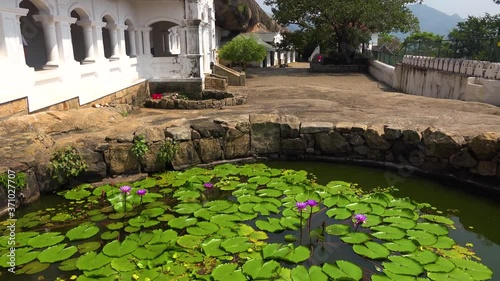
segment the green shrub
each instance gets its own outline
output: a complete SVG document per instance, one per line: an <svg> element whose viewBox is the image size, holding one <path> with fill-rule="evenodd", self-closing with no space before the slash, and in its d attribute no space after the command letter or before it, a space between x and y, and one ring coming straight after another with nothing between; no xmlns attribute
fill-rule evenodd
<svg viewBox="0 0 500 281"><path fill-rule="evenodd" d="M2 186L7 189L10 184L11 187L12 185L16 187L16 189L22 189L26 187L27 182L26 173L22 172L20 172L16 173L14 178L10 178L11 181L9 185L9 176L8 172L1 174L0 175L0 186Z"/></svg>
<svg viewBox="0 0 500 281"><path fill-rule="evenodd" d="M219 51L219 57L225 60L229 61L233 63L238 63L242 64L244 70L246 70L246 66L248 62L262 61L266 56L267 52L264 46L260 45L254 37L250 37L242 35L239 35L224 45L222 47Z"/></svg>
<svg viewBox="0 0 500 281"><path fill-rule="evenodd" d="M51 169L52 177L61 183L66 180L71 179L76 177L87 169L87 165L79 153L77 149L71 146L67 146L66 148L55 151L51 159Z"/></svg>
<svg viewBox="0 0 500 281"><path fill-rule="evenodd" d="M162 145L159 150L157 158L160 163L164 164L168 162L171 162L172 160L175 156L179 148L179 144L175 141L170 139L167 139Z"/></svg>
<svg viewBox="0 0 500 281"><path fill-rule="evenodd" d="M138 158L136 159L142 159L149 150L149 148L148 144L147 144L144 136L143 135L140 135L136 136L133 142L134 143L132 148L131 149L132 154Z"/></svg>

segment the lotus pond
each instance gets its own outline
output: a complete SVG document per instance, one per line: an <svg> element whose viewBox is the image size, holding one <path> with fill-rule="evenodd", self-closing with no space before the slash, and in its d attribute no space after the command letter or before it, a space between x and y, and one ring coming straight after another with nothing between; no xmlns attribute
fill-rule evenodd
<svg viewBox="0 0 500 281"><path fill-rule="evenodd" d="M27 212L16 221L16 274L8 273L10 248L5 220L1 227L5 233L0 240L1 280L201 280L370 280L374 281L473 280L492 280L495 256L488 256L488 249L499 249L498 245L468 229L459 220L462 214L445 204L442 210L439 204L448 201L445 196L437 199L438 208L425 202L436 198L435 191L422 198L417 196L430 191L423 186L409 199L401 187L399 191L389 188L362 189L344 178L343 168L351 175L353 167L337 166L337 170L327 170L326 180L303 170L279 169L260 164L239 165L223 164L212 169L194 168L181 172L167 172L133 183L117 183L94 187L84 185L60 193L58 198L50 197L50 207ZM386 186L386 179L378 169L376 173L368 169L356 168L362 174L382 178L377 186ZM477 246L487 240L491 245L487 249ZM407 178L402 185L412 185L416 180ZM492 219L485 223L493 228ZM492 207L498 214L499 207Z"/></svg>

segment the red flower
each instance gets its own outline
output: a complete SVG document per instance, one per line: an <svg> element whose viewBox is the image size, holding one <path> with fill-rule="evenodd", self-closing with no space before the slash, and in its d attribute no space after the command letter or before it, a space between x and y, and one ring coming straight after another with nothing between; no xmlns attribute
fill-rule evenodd
<svg viewBox="0 0 500 281"><path fill-rule="evenodd" d="M156 94L151 94L152 99L162 99L163 95L160 93L154 93Z"/></svg>

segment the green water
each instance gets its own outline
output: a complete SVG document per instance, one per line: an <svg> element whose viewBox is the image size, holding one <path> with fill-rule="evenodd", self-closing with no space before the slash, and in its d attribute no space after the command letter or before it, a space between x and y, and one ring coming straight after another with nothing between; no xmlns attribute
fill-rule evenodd
<svg viewBox="0 0 500 281"><path fill-rule="evenodd" d="M318 183L325 184L333 180L339 180L356 183L362 188L368 190L378 187L394 186L400 190L393 194L398 197L408 197L418 202L426 202L443 212L444 216L450 217L456 224L457 229L467 231L450 231L450 236L459 244L474 243L473 251L482 258L482 262L495 272L492 281L500 281L500 238L500 234L494 225L496 216L500 213L500 204L497 197L490 195L479 195L466 192L467 186L462 186L438 182L420 177L410 176L406 173L354 166L320 162L283 162L277 161L265 163L271 167L283 169L305 170L317 176ZM26 213L48 208L67 202L62 196L50 195L28 207L18 210L17 215L19 217ZM46 280L53 280L62 273L54 266L50 270L43 272ZM19 280L20 276L4 274L0 280ZM39 274L28 276L22 276L22 280L37 280ZM340 256L345 255L342 248L335 248L335 254ZM283 239L270 234L270 241ZM331 254L328 250L324 253L316 253L314 254L327 256ZM324 257L330 262L330 257Z"/></svg>
<svg viewBox="0 0 500 281"><path fill-rule="evenodd" d="M333 180L339 180L356 183L363 189L368 190L379 187L393 186L400 190L393 194L398 197L408 197L418 202L431 204L456 223L456 227L465 229L468 231L450 231L450 237L460 244L474 243L473 251L482 259L482 263L488 266L494 273L492 281L500 281L500 232L496 225L496 220L500 214L500 199L498 195L492 194L486 194L472 190L470 186L460 185L437 181L411 175L394 171L324 162L312 162L274 161L266 163L269 167L299 170L304 170L317 176L318 183L325 184Z"/></svg>

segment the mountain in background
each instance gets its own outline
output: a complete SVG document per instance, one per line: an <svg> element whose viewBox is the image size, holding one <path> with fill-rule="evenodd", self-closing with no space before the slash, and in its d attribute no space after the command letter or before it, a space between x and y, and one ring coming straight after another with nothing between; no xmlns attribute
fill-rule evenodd
<svg viewBox="0 0 500 281"><path fill-rule="evenodd" d="M423 32L431 32L440 35L444 36L446 38L450 31L457 26L458 23L464 21L458 14L450 15L444 13L438 10L425 5L419 4L409 5L410 9L414 15L418 18L420 25L420 30ZM410 34L396 33L395 34L398 38L402 39L406 38Z"/></svg>
<svg viewBox="0 0 500 281"><path fill-rule="evenodd" d="M415 16L419 19L421 31L432 32L442 36L446 37L451 30L456 27L457 23L464 21L458 14L449 15L426 5L416 4L409 6L410 9ZM266 12L272 17L271 7L264 5L264 0L255 0L262 8ZM402 39L406 38L410 34L395 33L395 35ZM291 31L297 30L299 26L291 25L286 28Z"/></svg>

